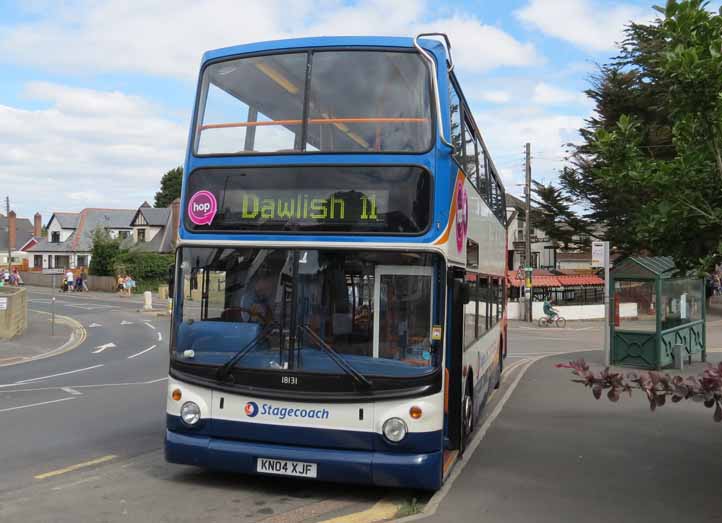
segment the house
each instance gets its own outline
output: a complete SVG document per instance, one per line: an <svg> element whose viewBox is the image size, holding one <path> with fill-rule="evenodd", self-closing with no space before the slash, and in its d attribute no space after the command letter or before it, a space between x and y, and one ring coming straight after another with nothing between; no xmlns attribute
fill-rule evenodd
<svg viewBox="0 0 722 523"><path fill-rule="evenodd" d="M17 265L26 265L30 256L28 250L38 242L42 233L42 219L40 214L36 213L33 224L29 219L23 218L17 218L15 211L10 211L7 216L0 215L0 264L6 266L8 262L8 251L10 249L11 263Z"/></svg>
<svg viewBox="0 0 722 523"><path fill-rule="evenodd" d="M146 202L137 210L130 224L132 231L132 236L128 241L124 242L123 247L145 252L172 253L175 247L178 226L177 215L179 211L179 201L177 200L168 208L153 208Z"/></svg>
<svg viewBox="0 0 722 523"><path fill-rule="evenodd" d="M109 209L87 208L78 213L57 212L52 215L46 227L48 236L39 240L29 251L32 256L29 267L37 271L46 268L84 268L89 266L92 252L92 235L96 230L101 229L107 232L111 238L127 239L131 236L132 230L130 223L136 211L130 209Z"/></svg>
<svg viewBox="0 0 722 523"><path fill-rule="evenodd" d="M525 258L525 237L526 225L525 212L526 206L524 201L506 192L506 205L508 225L508 236L507 269L515 270L522 266L529 266L535 268L543 268L552 269L556 267L556 252L555 243L547 238L543 231L533 226L531 232L531 260L528 264Z"/></svg>
<svg viewBox="0 0 722 523"><path fill-rule="evenodd" d="M28 249L30 255L29 268L35 270L50 268L77 269L89 267L92 255L92 238L95 231L102 228L111 238L120 239L122 248L137 250L145 252L172 253L176 245L181 203L177 200L172 203L170 208L152 208L146 201L138 210L126 209L107 209L87 208L78 213L56 212L52 215L47 225L47 237L38 240L36 244Z"/></svg>

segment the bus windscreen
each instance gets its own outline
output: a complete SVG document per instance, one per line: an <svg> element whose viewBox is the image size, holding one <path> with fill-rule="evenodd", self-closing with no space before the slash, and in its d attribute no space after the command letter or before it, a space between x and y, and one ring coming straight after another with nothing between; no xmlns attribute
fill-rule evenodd
<svg viewBox="0 0 722 523"><path fill-rule="evenodd" d="M398 152L415 153L428 151L431 147L432 129L429 70L416 52L344 50L310 50L302 52L246 57L212 64L204 69L193 151L198 155L226 155L262 153L336 152Z"/></svg>
<svg viewBox="0 0 722 523"><path fill-rule="evenodd" d="M194 232L296 232L422 234L429 227L431 212L431 176L423 168L412 166L290 166L267 168L263 167L245 168L203 169L192 172L188 179L185 220L186 228Z"/></svg>

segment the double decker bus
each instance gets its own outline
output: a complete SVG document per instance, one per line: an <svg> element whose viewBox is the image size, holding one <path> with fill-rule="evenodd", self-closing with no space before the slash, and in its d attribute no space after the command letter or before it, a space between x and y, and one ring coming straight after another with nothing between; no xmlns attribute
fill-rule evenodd
<svg viewBox="0 0 722 523"><path fill-rule="evenodd" d="M206 52L202 60L183 178L181 219L175 271L165 449L167 461L240 472L437 490L467 443L490 392L499 385L506 344L505 295L506 226L503 187L454 74L450 43L443 34L424 34L414 38L358 37L308 38L252 44Z"/></svg>

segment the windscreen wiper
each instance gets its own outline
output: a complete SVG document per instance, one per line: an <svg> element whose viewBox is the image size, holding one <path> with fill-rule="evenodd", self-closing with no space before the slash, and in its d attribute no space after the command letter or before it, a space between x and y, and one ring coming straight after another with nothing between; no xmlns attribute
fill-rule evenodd
<svg viewBox="0 0 722 523"><path fill-rule="evenodd" d="M217 371L217 378L220 380L224 380L228 375L231 369L247 354L258 345L260 341L268 337L277 325L274 321L265 328L255 337L239 351Z"/></svg>
<svg viewBox="0 0 722 523"><path fill-rule="evenodd" d="M342 370L352 377L358 384L366 388L372 388L372 382L359 372L350 364L332 347L325 341L307 325L298 326L304 332L310 335Z"/></svg>

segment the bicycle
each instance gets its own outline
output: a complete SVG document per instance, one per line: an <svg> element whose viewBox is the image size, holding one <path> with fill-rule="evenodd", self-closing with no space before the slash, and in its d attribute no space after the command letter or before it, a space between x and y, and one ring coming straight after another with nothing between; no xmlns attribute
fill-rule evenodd
<svg viewBox="0 0 722 523"><path fill-rule="evenodd" d="M558 315L551 318L545 315L538 319L538 323L539 327L548 327L553 324L559 328L564 328L566 325L566 319Z"/></svg>

